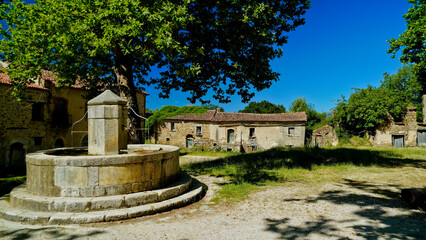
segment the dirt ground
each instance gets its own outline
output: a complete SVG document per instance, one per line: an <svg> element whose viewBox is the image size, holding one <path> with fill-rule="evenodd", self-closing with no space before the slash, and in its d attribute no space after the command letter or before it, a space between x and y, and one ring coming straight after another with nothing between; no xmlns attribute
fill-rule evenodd
<svg viewBox="0 0 426 240"><path fill-rule="evenodd" d="M229 203L222 201L218 204L212 204L211 200L220 186L216 183L224 181L219 178L200 176L195 177L200 181L207 185L209 189L205 197L200 201L191 205L165 213L118 222L80 225L58 226L24 225L0 220L0 237L7 239L426 239L426 213L417 209L410 209L400 200L399 196L402 186L397 183L381 183L380 178L380 173L372 174L372 178L364 179L355 173L343 181L312 184L295 183L284 186L270 186L253 193L245 200L235 203ZM426 169L416 169L416 174L420 174L419 180L423 181L426 176Z"/></svg>

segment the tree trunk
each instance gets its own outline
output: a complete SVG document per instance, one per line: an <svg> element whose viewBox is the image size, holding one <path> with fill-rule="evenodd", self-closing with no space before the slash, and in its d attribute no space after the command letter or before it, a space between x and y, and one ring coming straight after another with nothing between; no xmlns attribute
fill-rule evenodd
<svg viewBox="0 0 426 240"><path fill-rule="evenodd" d="M119 89L120 96L127 101L126 107L131 107L139 115L139 109L137 99L137 91L133 79L133 62L131 56L127 56L122 53L121 49L114 50L115 66L114 72L116 76ZM127 125L129 129L128 132L131 139L131 143L136 144L143 143L142 135L140 129L141 129L140 118L135 115L129 108L128 113Z"/></svg>
<svg viewBox="0 0 426 240"><path fill-rule="evenodd" d="M415 188L413 189L403 189L401 192L401 196L403 200L411 205L411 206L416 207L420 206L425 203L426 199L426 189Z"/></svg>

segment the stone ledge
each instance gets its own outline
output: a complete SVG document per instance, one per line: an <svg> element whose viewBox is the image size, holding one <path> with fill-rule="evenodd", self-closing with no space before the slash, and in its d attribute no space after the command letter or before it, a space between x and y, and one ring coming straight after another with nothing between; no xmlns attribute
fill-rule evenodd
<svg viewBox="0 0 426 240"><path fill-rule="evenodd" d="M191 184L191 176L182 173L179 180L177 182L166 188L142 192L120 195L96 197L47 197L31 195L27 192L25 188L19 187L13 190L10 195L10 201L12 206L19 208L35 211L68 212L84 212L111 209L132 207L155 202L162 201L175 197L187 191Z"/></svg>
<svg viewBox="0 0 426 240"><path fill-rule="evenodd" d="M17 209L9 205L7 194L0 199L0 217L7 220L21 222L31 224L48 224L52 225L71 224L78 224L111 221L121 220L149 215L181 207L187 205L200 199L205 195L205 190L202 184L194 180L190 191L182 195L163 201L144 205L121 209L80 213L50 212L43 212Z"/></svg>

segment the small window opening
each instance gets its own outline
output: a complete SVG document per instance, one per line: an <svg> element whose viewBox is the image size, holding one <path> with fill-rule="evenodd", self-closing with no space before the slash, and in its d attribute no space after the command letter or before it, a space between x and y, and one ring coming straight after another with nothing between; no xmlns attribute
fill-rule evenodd
<svg viewBox="0 0 426 240"><path fill-rule="evenodd" d="M196 136L201 136L202 134L202 127L201 126L197 126L196 129Z"/></svg>
<svg viewBox="0 0 426 240"><path fill-rule="evenodd" d="M255 138L255 128L250 128L249 133L249 137L253 138L254 136Z"/></svg>
<svg viewBox="0 0 426 240"><path fill-rule="evenodd" d="M55 142L55 148L63 148L64 146L64 141L61 139L57 139Z"/></svg>
<svg viewBox="0 0 426 240"><path fill-rule="evenodd" d="M166 138L166 141L169 142L170 140L170 138Z"/></svg>
<svg viewBox="0 0 426 240"><path fill-rule="evenodd" d="M289 127L288 130L288 135L294 135L295 131L295 128L293 127Z"/></svg>
<svg viewBox="0 0 426 240"><path fill-rule="evenodd" d="M171 121L170 126L171 131L175 131L175 124L176 123L172 122Z"/></svg>
<svg viewBox="0 0 426 240"><path fill-rule="evenodd" d="M42 103L33 103L32 106L32 119L30 120L37 121L43 121L44 119L44 104Z"/></svg>
<svg viewBox="0 0 426 240"><path fill-rule="evenodd" d="M227 132L227 143L234 143L235 140L234 131L233 129L228 129Z"/></svg>

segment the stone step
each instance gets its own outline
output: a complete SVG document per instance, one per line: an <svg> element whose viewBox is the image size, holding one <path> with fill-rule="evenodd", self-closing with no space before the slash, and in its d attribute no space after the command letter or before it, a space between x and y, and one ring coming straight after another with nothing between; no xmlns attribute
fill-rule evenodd
<svg viewBox="0 0 426 240"><path fill-rule="evenodd" d="M16 208L11 206L8 200L8 195L3 196L0 200L0 217L7 220L32 224L50 224L54 225L69 224L77 224L101 222L115 221L139 217L158 213L171 210L177 208L187 205L200 199L205 195L205 190L203 186L200 182L193 180L190 188L188 192L178 196L158 202L126 208L105 210L79 213L73 212L42 212Z"/></svg>
<svg viewBox="0 0 426 240"><path fill-rule="evenodd" d="M50 212L88 212L112 209L126 208L148 204L163 201L177 196L182 194L188 190L191 184L191 177L187 174L182 173L178 181L172 185L166 188L155 190L136 193L98 197L49 197L32 195L27 192L25 187L19 187L14 189L10 194L10 203L13 207L35 211Z"/></svg>

